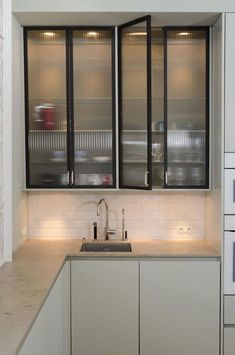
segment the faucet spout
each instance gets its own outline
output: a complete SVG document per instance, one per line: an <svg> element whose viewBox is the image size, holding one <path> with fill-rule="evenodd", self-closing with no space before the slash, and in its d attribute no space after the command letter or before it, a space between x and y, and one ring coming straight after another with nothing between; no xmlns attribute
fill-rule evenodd
<svg viewBox="0 0 235 355"><path fill-rule="evenodd" d="M105 232L105 239L108 240L109 240L109 234L113 234L114 232L109 229L109 210L108 205L105 199L101 199L97 204L97 216L100 216L100 212L101 206L103 203L105 206L106 211L106 215Z"/></svg>

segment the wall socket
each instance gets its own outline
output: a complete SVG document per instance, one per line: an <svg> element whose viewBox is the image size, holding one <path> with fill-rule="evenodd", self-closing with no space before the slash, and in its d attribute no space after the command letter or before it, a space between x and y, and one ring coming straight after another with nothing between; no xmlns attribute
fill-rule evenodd
<svg viewBox="0 0 235 355"><path fill-rule="evenodd" d="M28 234L27 227L23 227L25 228L22 228L20 234L20 238L21 242L23 242L27 240L28 238Z"/></svg>
<svg viewBox="0 0 235 355"><path fill-rule="evenodd" d="M180 236L186 235L189 236L193 234L193 227L190 225L186 225L188 226L178 226L177 229L177 234Z"/></svg>

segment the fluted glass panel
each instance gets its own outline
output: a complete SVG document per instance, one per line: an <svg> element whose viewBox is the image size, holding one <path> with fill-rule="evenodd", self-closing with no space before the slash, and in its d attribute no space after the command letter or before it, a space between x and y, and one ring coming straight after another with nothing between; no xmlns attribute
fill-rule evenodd
<svg viewBox="0 0 235 355"><path fill-rule="evenodd" d="M159 28L152 28L152 43L151 47L152 51L152 164L153 162L152 169L152 181L153 187L158 188L163 187L164 181L164 130L165 126L164 119L164 55L163 34L163 30Z"/></svg>
<svg viewBox="0 0 235 355"><path fill-rule="evenodd" d="M206 32L203 30L169 30L167 33L167 130L167 149L168 167L167 171L168 177L168 185L183 186L199 186L205 185L206 157L205 158L206 142L206 77Z"/></svg>
<svg viewBox="0 0 235 355"><path fill-rule="evenodd" d="M73 32L73 59L74 81L74 150L75 172L75 185L113 185L113 180L112 171L113 167L112 154L113 149L112 134L113 125L112 120L112 85L115 85L112 81L112 32L109 30L79 30Z"/></svg>
<svg viewBox="0 0 235 355"><path fill-rule="evenodd" d="M148 169L147 131L147 25L145 21L132 26L127 27L122 29L121 36L121 62L122 102L122 111L121 115L122 119L121 146L122 144L122 161L121 180L123 186L141 187L145 187L145 175Z"/></svg>
<svg viewBox="0 0 235 355"><path fill-rule="evenodd" d="M66 83L66 62L65 31L49 30L33 30L28 32L27 40L28 56L28 125L29 173L30 185L42 185L46 186L55 185L67 185L67 126Z"/></svg>

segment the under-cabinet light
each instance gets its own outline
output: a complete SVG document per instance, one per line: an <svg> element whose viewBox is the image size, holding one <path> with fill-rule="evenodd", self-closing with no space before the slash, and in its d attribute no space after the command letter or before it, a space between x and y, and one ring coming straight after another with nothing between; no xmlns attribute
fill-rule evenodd
<svg viewBox="0 0 235 355"><path fill-rule="evenodd" d="M42 34L46 37L51 38L55 36L55 33L53 32L45 32Z"/></svg>
<svg viewBox="0 0 235 355"><path fill-rule="evenodd" d="M132 36L143 36L147 35L147 32L131 32L133 33L128 33L125 35Z"/></svg>
<svg viewBox="0 0 235 355"><path fill-rule="evenodd" d="M191 34L188 32L179 32L178 35L181 36L188 36Z"/></svg>
<svg viewBox="0 0 235 355"><path fill-rule="evenodd" d="M97 37L99 34L97 32L91 31L89 32L87 32L87 37Z"/></svg>

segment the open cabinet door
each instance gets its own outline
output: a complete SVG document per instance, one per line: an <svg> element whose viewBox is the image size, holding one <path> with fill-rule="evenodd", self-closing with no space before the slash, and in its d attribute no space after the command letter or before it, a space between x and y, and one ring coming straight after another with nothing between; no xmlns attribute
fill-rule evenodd
<svg viewBox="0 0 235 355"><path fill-rule="evenodd" d="M152 169L151 152L152 148L151 135L151 16L146 16L120 26L119 29L119 117L119 173L120 187L124 188L145 189L151 189L152 185Z"/></svg>

